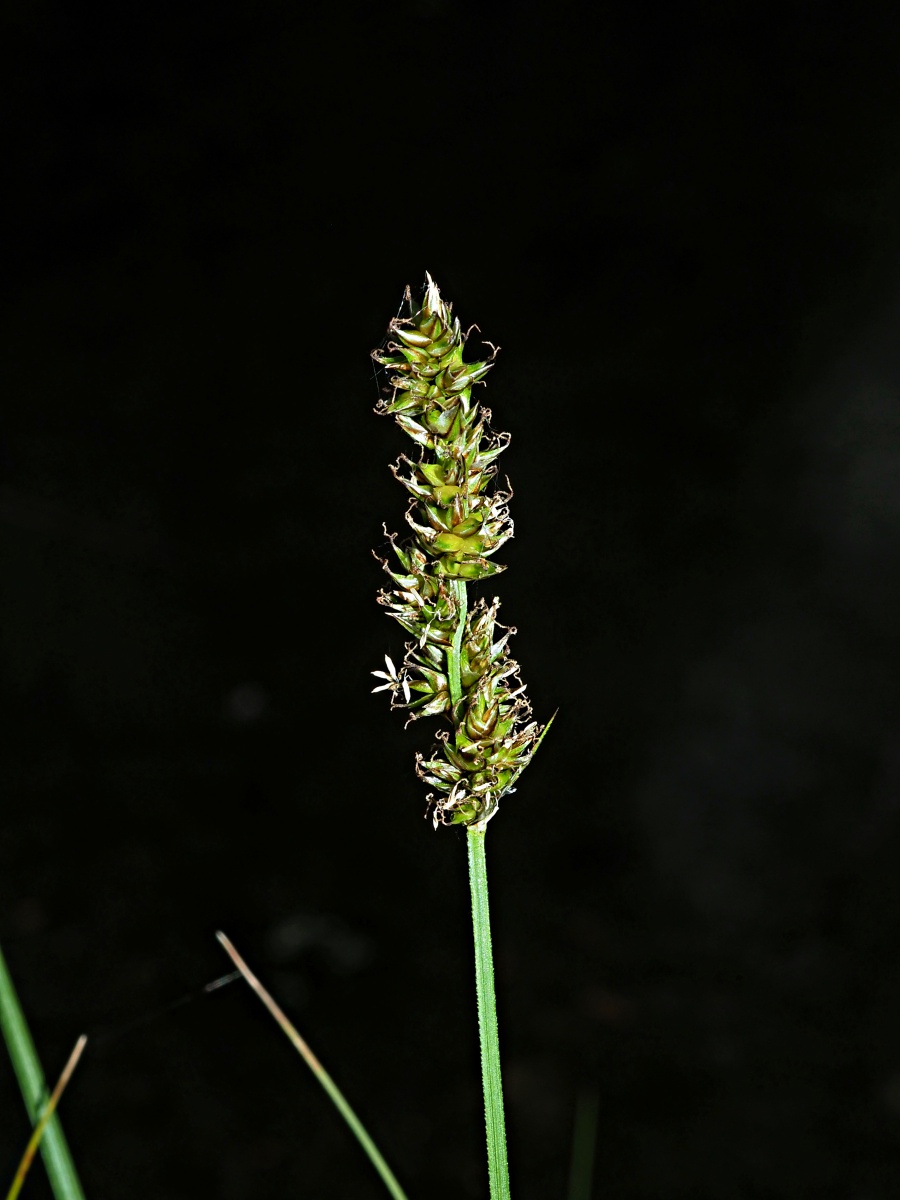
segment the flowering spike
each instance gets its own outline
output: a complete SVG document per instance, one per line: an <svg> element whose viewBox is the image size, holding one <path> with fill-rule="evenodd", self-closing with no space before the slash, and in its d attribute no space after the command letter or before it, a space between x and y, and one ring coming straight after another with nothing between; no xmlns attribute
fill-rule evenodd
<svg viewBox="0 0 900 1200"><path fill-rule="evenodd" d="M401 670L386 656L386 670L372 673L386 682L372 690L391 692L392 705L409 708L411 721L424 716L446 716L452 729L438 733L439 745L428 760L417 754L416 774L440 793L428 795L435 822L483 828L530 760L546 729L529 720L531 712L508 642L515 630L497 623L498 599L489 607L481 599L469 610L466 601L466 583L495 575L505 568L489 559L514 533L508 507L512 490L492 489L497 457L508 447L510 435L489 430L490 412L473 400L472 391L494 365L496 347L483 362L464 362L466 335L429 274L420 305L406 288L406 314L391 321L385 348L373 351L373 358L386 369L389 384L375 411L391 415L418 447L418 458L403 456L390 469L411 495L406 519L413 536L401 543L388 534L402 573L380 560L394 587L381 591L378 600L411 636Z"/></svg>

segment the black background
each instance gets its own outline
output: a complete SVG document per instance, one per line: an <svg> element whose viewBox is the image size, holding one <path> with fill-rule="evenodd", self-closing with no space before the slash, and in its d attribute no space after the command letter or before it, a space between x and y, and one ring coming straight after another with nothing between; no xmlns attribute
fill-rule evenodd
<svg viewBox="0 0 900 1200"><path fill-rule="evenodd" d="M900 96L895 16L887 6L707 6L474 4L91 6L36 0L5 10L5 245L0 468L0 706L3 730L0 937L50 1076L83 1030L92 1040L61 1110L89 1198L379 1197L382 1187L300 1061L243 985L197 994L229 966L212 935L225 928L285 1004L370 1127L413 1199L486 1195L463 834L430 829L411 757L432 739L369 694L372 670L404 640L373 601L383 578L369 552L402 523L405 497L386 469L406 439L372 411L378 387L369 358L403 294L430 270L463 321L503 348L483 397L514 441L502 464L514 484L516 532L496 583L538 718L561 709L551 737L490 830L489 853L514 1194L521 1200L564 1197L575 1097L598 1096L598 1197L890 1197L900 1185L900 977L898 969L900 470L898 307ZM0 1068L0 1177L10 1177L28 1133L9 1066ZM39 1166L28 1194L49 1195Z"/></svg>

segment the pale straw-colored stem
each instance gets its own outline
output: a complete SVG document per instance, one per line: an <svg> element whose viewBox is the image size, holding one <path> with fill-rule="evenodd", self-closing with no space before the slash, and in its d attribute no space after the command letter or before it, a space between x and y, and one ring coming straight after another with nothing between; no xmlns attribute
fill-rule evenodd
<svg viewBox="0 0 900 1200"><path fill-rule="evenodd" d="M87 1043L87 1035L81 1035L76 1043L38 1122L35 1126L18 1167L11 1187L5 1200L16 1200L24 1183L49 1122L53 1116L63 1092L66 1087Z"/></svg>
<svg viewBox="0 0 900 1200"><path fill-rule="evenodd" d="M315 1076L360 1144L394 1200L408 1200L405 1193L360 1120L328 1073L278 1004L252 971L226 935L218 931L216 937L247 982L258 996Z"/></svg>

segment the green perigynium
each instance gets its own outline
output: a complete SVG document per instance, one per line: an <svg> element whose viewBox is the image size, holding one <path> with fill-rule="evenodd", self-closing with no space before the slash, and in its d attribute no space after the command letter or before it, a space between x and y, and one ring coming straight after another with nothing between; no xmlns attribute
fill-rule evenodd
<svg viewBox="0 0 900 1200"><path fill-rule="evenodd" d="M394 586L380 592L379 601L412 637L401 669L386 658L387 671L372 673L386 681L373 691L390 690L394 706L410 709L411 718L447 715L451 728L438 732L439 743L428 760L417 754L416 774L440 793L429 797L435 823L484 827L531 758L545 730L535 722L507 642L515 631L497 622L499 602L479 600L469 611L465 585L503 571L490 557L514 534L508 508L512 493L496 486L496 460L509 444L509 435L490 431L490 411L472 400L472 391L492 367L496 350L483 362L466 363L463 358L466 336L429 275L423 300L418 306L406 290L407 315L392 320L386 348L372 352L376 361L388 368L390 385L375 411L392 416L417 445L417 458L402 455L391 471L412 495L406 517L413 536L402 542L388 534L400 569L380 559Z"/></svg>

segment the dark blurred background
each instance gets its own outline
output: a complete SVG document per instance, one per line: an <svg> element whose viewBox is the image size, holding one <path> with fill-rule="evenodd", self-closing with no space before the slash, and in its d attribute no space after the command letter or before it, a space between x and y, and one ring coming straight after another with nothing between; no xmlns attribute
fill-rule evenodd
<svg viewBox="0 0 900 1200"><path fill-rule="evenodd" d="M2 713L0 937L49 1075L55 1076L80 1031L92 1038L61 1111L89 1198L379 1198L382 1188L314 1081L243 984L199 994L230 966L212 936L225 928L289 1010L357 1107L412 1197L486 1196L463 834L430 828L411 760L433 740L368 693L385 651L400 656L403 636L374 602L383 577L369 552L401 525L406 498L387 470L406 438L372 411L379 387L370 358L403 294L431 271L463 321L503 348L483 397L514 441L502 464L516 490L507 572L482 592L499 593L538 718L561 712L535 763L490 829L489 850L514 1196L563 1200L577 1095L599 1098L595 1195L615 1200L811 1197L882 1200L900 1189L900 713L900 341L900 40L892 7L730 3L685 6L476 3L91 6L20 0L3 14L5 200L0 468L0 709ZM28 1132L10 1068L0 1056L0 1178L10 1178ZM40 1166L27 1194L49 1196Z"/></svg>

